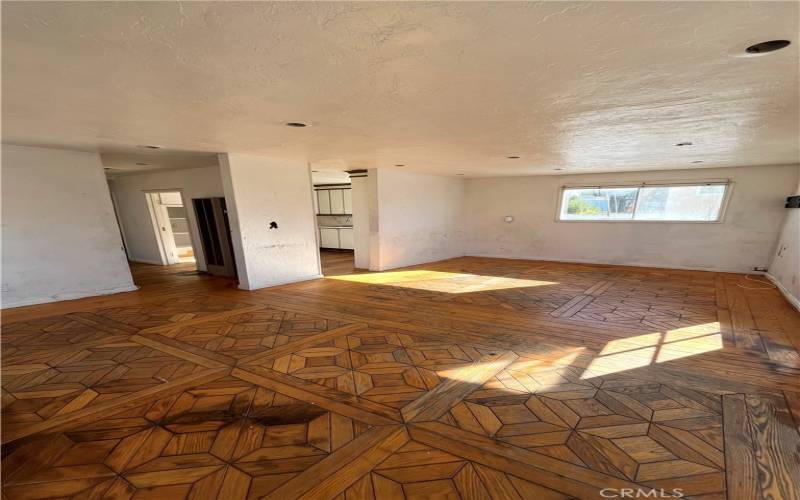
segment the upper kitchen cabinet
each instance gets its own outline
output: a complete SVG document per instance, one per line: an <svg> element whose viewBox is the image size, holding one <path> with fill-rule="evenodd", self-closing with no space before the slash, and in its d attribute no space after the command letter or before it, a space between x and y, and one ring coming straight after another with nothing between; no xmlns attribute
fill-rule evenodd
<svg viewBox="0 0 800 500"><path fill-rule="evenodd" d="M318 202L318 214L331 214L330 191L328 190L318 190L316 191Z"/></svg>
<svg viewBox="0 0 800 500"><path fill-rule="evenodd" d="M330 200L331 214L335 214L337 215L345 213L344 206L343 189L333 189L329 190L330 196Z"/></svg>
<svg viewBox="0 0 800 500"><path fill-rule="evenodd" d="M342 190L343 194L343 198L344 212L346 214L352 214L352 191L353 190L349 189Z"/></svg>
<svg viewBox="0 0 800 500"><path fill-rule="evenodd" d="M317 215L352 215L352 200L351 189L348 187L337 188L339 187L317 187L315 191L317 199Z"/></svg>

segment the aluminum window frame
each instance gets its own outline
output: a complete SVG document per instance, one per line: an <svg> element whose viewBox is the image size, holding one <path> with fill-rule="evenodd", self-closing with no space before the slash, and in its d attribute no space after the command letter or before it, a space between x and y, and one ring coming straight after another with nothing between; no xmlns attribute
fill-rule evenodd
<svg viewBox="0 0 800 500"><path fill-rule="evenodd" d="M719 224L724 222L735 183L728 179L712 179L708 180L688 181L667 181L626 182L589 184L566 184L558 187L557 203L555 209L555 222L560 223L655 223L660 224L664 223L671 224ZM725 189L716 220L689 220L663 219L659 220L645 219L635 219L640 193L640 188L647 187L699 187L713 185L722 185ZM565 192L571 189L613 189L615 188L638 188L632 218L628 219L565 219L561 218Z"/></svg>

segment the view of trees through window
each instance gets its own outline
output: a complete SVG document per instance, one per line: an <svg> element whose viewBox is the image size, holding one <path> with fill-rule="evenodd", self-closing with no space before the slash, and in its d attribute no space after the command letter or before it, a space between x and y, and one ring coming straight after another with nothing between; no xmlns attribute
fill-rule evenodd
<svg viewBox="0 0 800 500"><path fill-rule="evenodd" d="M631 220L712 222L719 220L727 184L714 184L659 186L625 187L564 188L560 213L560 220Z"/></svg>

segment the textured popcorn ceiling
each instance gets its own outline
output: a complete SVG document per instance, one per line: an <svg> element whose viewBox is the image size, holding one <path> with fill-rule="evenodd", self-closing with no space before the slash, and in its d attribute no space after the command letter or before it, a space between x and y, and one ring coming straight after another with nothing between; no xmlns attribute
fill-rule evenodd
<svg viewBox="0 0 800 500"><path fill-rule="evenodd" d="M141 143L164 146L165 154L239 152L308 160L318 169L380 167L400 163L415 171L474 176L586 171L607 171L788 163L798 162L798 49L800 22L797 2L724 2L348 3L102 2L70 3L2 2L2 141L131 155ZM761 57L738 57L750 43L779 38L794 40L789 48ZM297 130L282 126L285 121L306 121L313 126ZM674 142L693 141L693 146L676 148Z"/></svg>

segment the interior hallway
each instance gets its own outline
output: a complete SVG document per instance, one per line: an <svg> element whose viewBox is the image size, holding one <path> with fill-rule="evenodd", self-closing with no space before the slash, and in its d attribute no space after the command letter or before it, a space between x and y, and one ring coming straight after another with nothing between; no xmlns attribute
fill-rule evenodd
<svg viewBox="0 0 800 500"><path fill-rule="evenodd" d="M269 498L385 498L434 496L512 498L597 498L600 488L681 488L686 496L709 498L795 498L800 489L797 451L800 447L800 315L773 289L734 274L480 258L459 258L397 271L318 280L249 292L237 290L231 280L196 274L181 266L132 266L140 291L3 311L3 492L5 496L126 497L136 493L170 497ZM349 264L325 259L338 275Z"/></svg>

